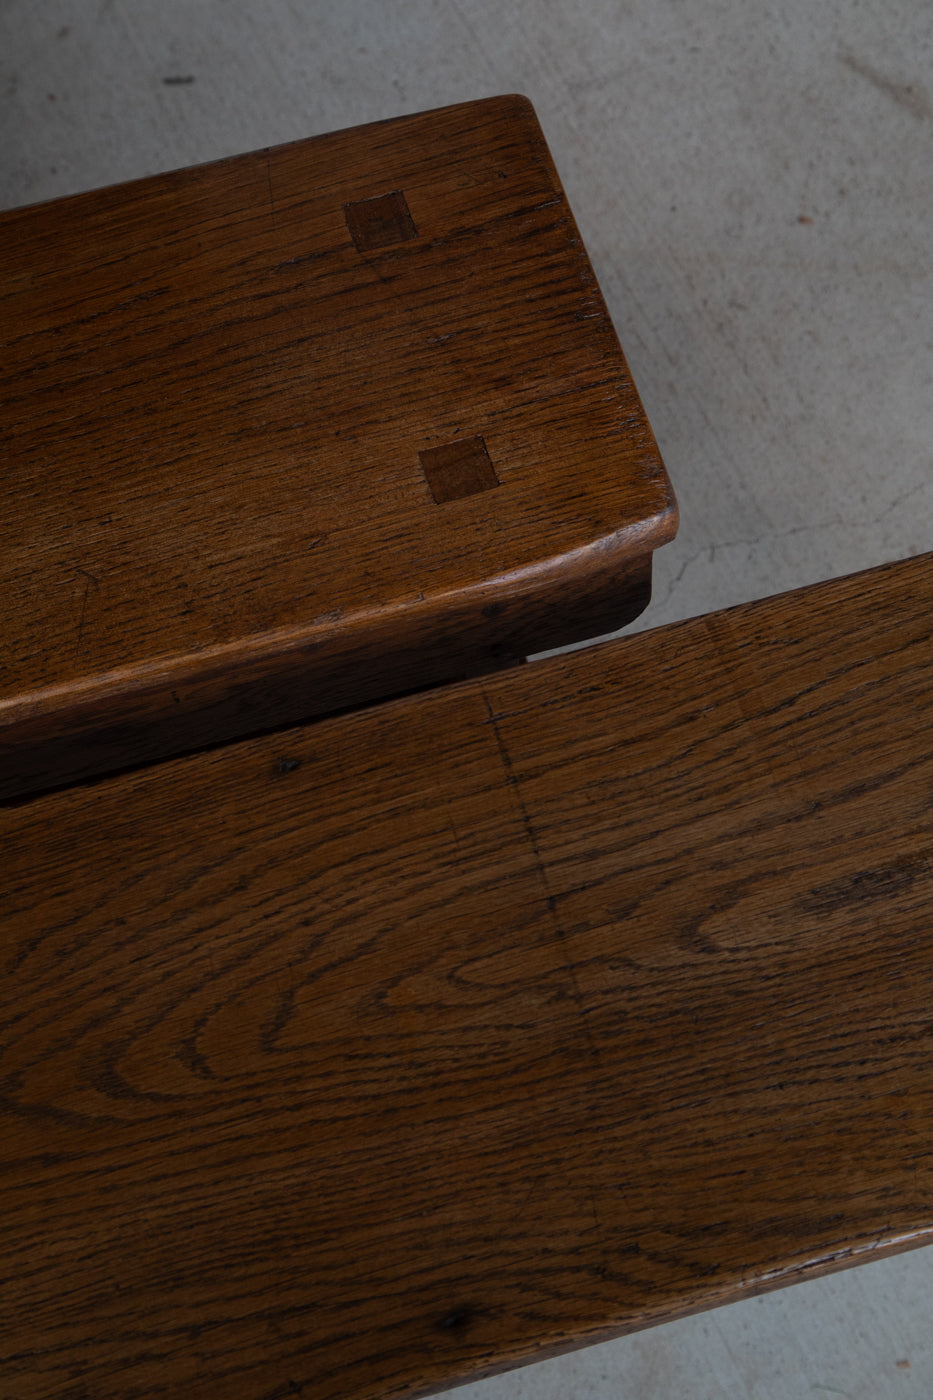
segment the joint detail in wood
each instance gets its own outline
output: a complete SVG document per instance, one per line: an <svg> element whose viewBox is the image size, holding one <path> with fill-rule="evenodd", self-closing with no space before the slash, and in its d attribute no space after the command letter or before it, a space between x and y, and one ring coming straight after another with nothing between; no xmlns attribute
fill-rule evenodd
<svg viewBox="0 0 933 1400"><path fill-rule="evenodd" d="M358 251L366 252L417 238L417 230L412 218L404 193L397 190L381 196L346 204L344 210L347 225L352 239Z"/></svg>
<svg viewBox="0 0 933 1400"><path fill-rule="evenodd" d="M475 436L419 451L420 461L435 503L440 504L466 497L499 486L499 481L482 437Z"/></svg>

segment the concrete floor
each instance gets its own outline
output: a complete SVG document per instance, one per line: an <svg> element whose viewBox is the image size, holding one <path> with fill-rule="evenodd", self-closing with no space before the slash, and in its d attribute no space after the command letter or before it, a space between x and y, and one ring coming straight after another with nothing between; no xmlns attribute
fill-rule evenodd
<svg viewBox="0 0 933 1400"><path fill-rule="evenodd" d="M656 557L656 599L639 626L651 626L933 548L933 10L927 1L789 0L752 7L737 0L463 0L0 0L0 207L18 205L388 116L506 91L525 91L537 107L679 496L683 519L678 540ZM842 1395L854 1400L919 1400L933 1395L933 1249L757 1299L469 1387L459 1393L474 1400L583 1396L647 1400L783 1400Z"/></svg>

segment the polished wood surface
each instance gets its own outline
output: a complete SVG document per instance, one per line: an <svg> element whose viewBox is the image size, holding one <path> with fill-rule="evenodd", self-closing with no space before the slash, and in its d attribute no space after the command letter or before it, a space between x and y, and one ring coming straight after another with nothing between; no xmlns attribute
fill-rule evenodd
<svg viewBox="0 0 933 1400"><path fill-rule="evenodd" d="M652 550L673 536L677 514L669 483L535 115L525 98L501 97L373 125L0 215L0 425L4 495L0 521L0 795L10 795L508 663L520 656L622 626L646 605Z"/></svg>
<svg viewBox="0 0 933 1400"><path fill-rule="evenodd" d="M184 1396L197 1400L372 1400L426 1394L469 1377L933 1238L933 554L865 574L25 802L0 813L3 869L0 1390L20 1400Z"/></svg>

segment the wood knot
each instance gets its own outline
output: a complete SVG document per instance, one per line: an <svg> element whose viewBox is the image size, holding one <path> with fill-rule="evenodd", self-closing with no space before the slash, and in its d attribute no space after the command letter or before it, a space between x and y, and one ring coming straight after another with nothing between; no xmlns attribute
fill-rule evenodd
<svg viewBox="0 0 933 1400"><path fill-rule="evenodd" d="M461 1330L467 1326L471 1320L472 1315L469 1309L462 1308L452 1310L440 1321L439 1325L442 1330Z"/></svg>

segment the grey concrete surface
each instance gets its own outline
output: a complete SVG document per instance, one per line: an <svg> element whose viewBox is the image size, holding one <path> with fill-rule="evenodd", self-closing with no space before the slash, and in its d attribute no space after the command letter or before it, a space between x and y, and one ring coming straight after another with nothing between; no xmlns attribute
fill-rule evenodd
<svg viewBox="0 0 933 1400"><path fill-rule="evenodd" d="M524 91L535 102L681 501L681 535L657 557L655 601L639 626L650 626L933 548L933 9L927 0L786 0L754 6L729 0L263 0L0 0L0 206L9 207L384 117L506 91ZM466 1388L470 1400L571 1396L659 1400L783 1400L840 1395L856 1400L924 1400L933 1395L933 1251L926 1250L678 1323Z"/></svg>

